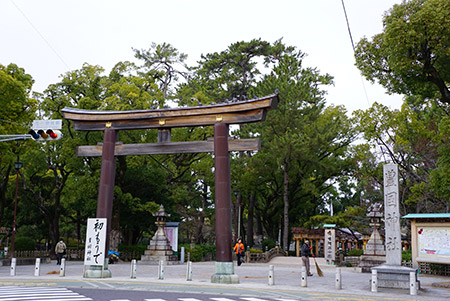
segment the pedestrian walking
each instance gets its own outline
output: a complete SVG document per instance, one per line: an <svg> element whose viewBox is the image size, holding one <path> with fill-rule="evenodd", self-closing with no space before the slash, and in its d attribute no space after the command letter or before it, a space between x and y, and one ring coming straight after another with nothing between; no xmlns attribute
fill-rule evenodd
<svg viewBox="0 0 450 301"><path fill-rule="evenodd" d="M66 245L63 240L62 237L59 242L56 244L55 248L55 252L57 261L57 265L60 265L63 257L66 253L66 249L67 249Z"/></svg>
<svg viewBox="0 0 450 301"><path fill-rule="evenodd" d="M313 275L310 271L310 264L309 257L311 257L311 248L308 240L305 240L305 241L302 247L301 248L301 256L303 264L306 268L307 276L313 276Z"/></svg>
<svg viewBox="0 0 450 301"><path fill-rule="evenodd" d="M243 263L245 254L244 251L244 244L243 244L241 239L240 238L236 244L235 243L234 250L235 251L237 258L237 265L239 266Z"/></svg>

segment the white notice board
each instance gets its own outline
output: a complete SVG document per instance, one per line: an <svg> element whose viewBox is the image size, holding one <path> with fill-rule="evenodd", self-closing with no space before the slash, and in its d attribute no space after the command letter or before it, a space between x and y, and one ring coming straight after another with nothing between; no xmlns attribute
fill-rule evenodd
<svg viewBox="0 0 450 301"><path fill-rule="evenodd" d="M440 227L417 227L417 235L419 246L419 256L425 257L428 256L432 257L437 255L446 256L450 256L450 228Z"/></svg>
<svg viewBox="0 0 450 301"><path fill-rule="evenodd" d="M86 233L85 250L84 265L104 265L105 254L107 219L105 218L89 218L88 220Z"/></svg>
<svg viewBox="0 0 450 301"><path fill-rule="evenodd" d="M418 255L417 261L422 261L439 262L446 263L450 262L450 228L446 227L422 226L418 226L417 229Z"/></svg>

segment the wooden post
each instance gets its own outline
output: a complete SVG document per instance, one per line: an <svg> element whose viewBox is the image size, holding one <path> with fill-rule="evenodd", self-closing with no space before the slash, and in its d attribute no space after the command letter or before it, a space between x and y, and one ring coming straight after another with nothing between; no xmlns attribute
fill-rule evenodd
<svg viewBox="0 0 450 301"><path fill-rule="evenodd" d="M107 218L106 247L106 253L109 249L109 238L111 227L113 203L113 198L115 179L115 167L116 163L114 154L117 137L118 132L110 128L106 128L104 132L104 142L102 150L102 160L99 189L97 211L97 217L102 218Z"/></svg>
<svg viewBox="0 0 450 301"><path fill-rule="evenodd" d="M417 242L418 238L417 236L418 234L417 230L416 221L417 220L413 219L411 221L411 242L412 262L412 267L414 268L418 268L419 266L417 261L418 253L418 246Z"/></svg>
<svg viewBox="0 0 450 301"><path fill-rule="evenodd" d="M223 123L217 123L214 127L214 145L215 167L215 205L216 221L215 225L216 235L216 262L232 262L232 254L231 250L232 246L231 219L231 195L230 164L228 148L228 125Z"/></svg>

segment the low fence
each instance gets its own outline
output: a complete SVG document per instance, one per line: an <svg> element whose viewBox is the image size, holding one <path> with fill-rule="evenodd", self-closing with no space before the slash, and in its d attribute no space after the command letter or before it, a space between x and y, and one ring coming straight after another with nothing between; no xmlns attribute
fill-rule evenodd
<svg viewBox="0 0 450 301"><path fill-rule="evenodd" d="M439 275L446 276L450 276L450 265L442 264L427 263L423 262L419 262L418 267L420 271L420 273L425 274ZM358 265L360 261L360 257L358 256L347 256L343 259L348 263L349 263L354 267L358 266ZM412 261L403 261L401 266L412 267L413 267L413 265Z"/></svg>
<svg viewBox="0 0 450 301"><path fill-rule="evenodd" d="M277 256L287 256L287 252L280 248L274 248L266 252L260 253L254 253L246 252L246 262L251 263L267 263L273 258ZM54 252L46 251L15 251L15 257L20 258L55 258ZM84 260L85 249L76 250L72 249L68 249L65 256L66 260L71 261L80 261ZM126 252L120 252L119 260L126 261L130 261L134 259L140 260L142 255L140 251L128 251ZM212 260L211 255L204 260Z"/></svg>
<svg viewBox="0 0 450 301"><path fill-rule="evenodd" d="M450 265L442 264L427 263L423 262L418 262L418 267L420 271L420 273L425 274L439 275L446 276L450 276ZM404 266L411 267L413 266L412 261L403 261L402 264Z"/></svg>
<svg viewBox="0 0 450 301"><path fill-rule="evenodd" d="M249 263L266 263L270 261L273 257L280 256L287 256L287 252L280 248L275 248L263 253L254 253L246 252L246 262Z"/></svg>

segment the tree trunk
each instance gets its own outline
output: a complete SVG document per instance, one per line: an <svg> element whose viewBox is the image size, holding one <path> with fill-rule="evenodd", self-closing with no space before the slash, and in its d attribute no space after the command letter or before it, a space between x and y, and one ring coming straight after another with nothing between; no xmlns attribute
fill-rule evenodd
<svg viewBox="0 0 450 301"><path fill-rule="evenodd" d="M5 224L3 221L4 214L4 210L6 206L7 199L6 197L6 193L9 181L9 179L12 167L11 165L7 165L9 166L7 167L0 186L0 224Z"/></svg>
<svg viewBox="0 0 450 301"><path fill-rule="evenodd" d="M283 193L284 211L283 213L284 217L283 238L283 248L288 251L289 224L289 209L288 188L288 181L289 183L288 176L288 164L286 160L285 159L284 170L283 185L284 189Z"/></svg>
<svg viewBox="0 0 450 301"><path fill-rule="evenodd" d="M208 191L208 186L205 181L204 183L203 181L203 186L202 199L201 206L202 210L200 211L199 222L197 226L197 232L195 238L195 242L196 244L200 244L204 242L203 230L205 218L204 212L205 212L208 195L207 193Z"/></svg>
<svg viewBox="0 0 450 301"><path fill-rule="evenodd" d="M77 240L77 249L81 248L80 247L80 241L82 240L81 233L81 210L77 209L79 210L76 210L77 217L76 222Z"/></svg>
<svg viewBox="0 0 450 301"><path fill-rule="evenodd" d="M258 247L262 247L263 233L263 228L261 218L261 216L257 209L255 213L256 221L256 234L258 238L257 241L257 245Z"/></svg>
<svg viewBox="0 0 450 301"><path fill-rule="evenodd" d="M120 242L121 233L120 224L120 200L114 197L113 200L113 208L111 224L111 231L109 237L109 249L113 251L118 251L118 247ZM125 187L125 175L127 167L126 157L122 156L118 156L117 159L118 167L116 173L116 182L119 187Z"/></svg>
<svg viewBox="0 0 450 301"><path fill-rule="evenodd" d="M252 193L249 198L248 209L247 231L247 245L251 247L255 246L254 245L254 210L255 200L256 198L255 193Z"/></svg>

